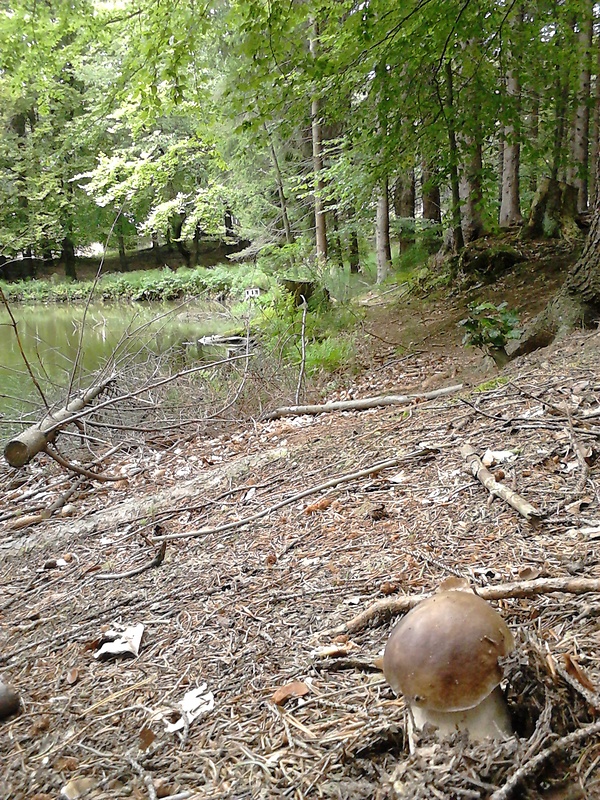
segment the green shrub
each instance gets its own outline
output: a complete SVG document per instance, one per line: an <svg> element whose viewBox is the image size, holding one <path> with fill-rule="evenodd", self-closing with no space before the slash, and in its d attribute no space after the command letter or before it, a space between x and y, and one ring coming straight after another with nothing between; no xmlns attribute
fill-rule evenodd
<svg viewBox="0 0 600 800"><path fill-rule="evenodd" d="M517 326L519 322L517 314L509 309L506 302L496 305L490 302L472 303L468 306L471 315L457 323L466 330L463 339L463 344L470 346L479 347L487 351L491 349L503 349L510 339L519 338L521 333Z"/></svg>

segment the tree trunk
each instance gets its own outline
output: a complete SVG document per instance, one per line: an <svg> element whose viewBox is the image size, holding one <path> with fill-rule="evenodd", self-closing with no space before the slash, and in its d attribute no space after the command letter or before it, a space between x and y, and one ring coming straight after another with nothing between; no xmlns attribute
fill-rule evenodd
<svg viewBox="0 0 600 800"><path fill-rule="evenodd" d="M520 208L520 186L519 182L520 160L520 136L517 126L512 122L504 127L504 146L502 156L501 207L500 205L499 223L501 227L507 227L523 222ZM520 104L520 87L518 75L516 69L512 68L508 73L506 83L507 92L514 106L513 119L518 119Z"/></svg>
<svg viewBox="0 0 600 800"><path fill-rule="evenodd" d="M332 221L332 232L330 238L330 250L340 270L343 270L344 265L343 260L343 254L340 234L339 231L339 221L337 211L334 206L330 212Z"/></svg>
<svg viewBox="0 0 600 800"><path fill-rule="evenodd" d="M452 198L452 246L455 253L463 249L464 243L461 220L460 186L458 172L458 150L456 136L454 114L453 74L451 61L449 59L446 63L446 87L447 93L445 114L446 118L449 143L450 162L449 166Z"/></svg>
<svg viewBox="0 0 600 800"><path fill-rule="evenodd" d="M182 230L186 217L184 212L180 212L178 216L172 219L172 229L177 249L182 257L187 268L191 267L190 266L191 257L190 253L181 237Z"/></svg>
<svg viewBox="0 0 600 800"><path fill-rule="evenodd" d="M65 275L69 280L77 280L75 251L73 242L69 235L66 235L62 242L62 246L61 259L64 263Z"/></svg>
<svg viewBox="0 0 600 800"><path fill-rule="evenodd" d="M597 190L596 179L599 153L600 137L600 34L596 40L596 73L595 90L593 110L593 126L591 140L589 198L591 204L595 204L595 195Z"/></svg>
<svg viewBox="0 0 600 800"><path fill-rule="evenodd" d="M577 212L577 190L569 184L559 181L554 178L544 178L540 183L532 202L529 218L526 225L522 231L522 236L527 239L547 237L575 239L580 235L575 219Z"/></svg>
<svg viewBox="0 0 600 800"><path fill-rule="evenodd" d="M537 150L539 137L539 120L540 100L538 92L533 92L531 102L531 111L529 115L528 136L529 141L534 150ZM534 161L530 167L529 182L529 187L530 191L535 192L537 187L538 175Z"/></svg>
<svg viewBox="0 0 600 800"><path fill-rule="evenodd" d="M324 186L322 175L323 166L322 145L322 129L320 117L320 103L318 97L313 97L311 105L312 154L313 158L314 186L315 241L316 245L316 256L318 264L325 265L327 258L327 238L325 205L323 196ZM319 34L318 25L316 20L313 24L313 35L310 40L309 45L312 58L316 57L318 48L317 39Z"/></svg>
<svg viewBox="0 0 600 800"><path fill-rule="evenodd" d="M356 274L360 272L360 260L358 236L355 220L356 215L355 210L352 206L349 212L350 221L349 252L350 273Z"/></svg>
<svg viewBox="0 0 600 800"><path fill-rule="evenodd" d="M394 183L393 198L394 209L396 217L399 221L399 247L400 253L406 252L415 240L415 209L416 195L415 172L413 167L399 176ZM402 220L410 220L404 229Z"/></svg>
<svg viewBox="0 0 600 800"><path fill-rule="evenodd" d="M593 32L593 2L588 1L578 38L579 45L581 65L573 130L572 147L573 164L569 182L575 186L578 193L577 206L578 212L587 211L588 199L589 138L591 62L591 52Z"/></svg>
<svg viewBox="0 0 600 800"><path fill-rule="evenodd" d="M126 254L125 241L123 233L119 232L117 236L118 240L118 244L119 262L121 271L128 271L128 264Z"/></svg>
<svg viewBox="0 0 600 800"><path fill-rule="evenodd" d="M554 136L552 156L551 179L558 180L560 171L563 164L563 147L566 111L568 106L568 86L566 82L562 80L562 66L557 66L554 88L555 96L554 121Z"/></svg>
<svg viewBox="0 0 600 800"><path fill-rule="evenodd" d="M466 161L461 172L460 185L460 192L463 204L462 217L463 240L468 243L482 236L484 232L484 226L482 217L483 197L481 178L483 170L482 147L481 142L468 136L464 141L465 149L467 150Z"/></svg>
<svg viewBox="0 0 600 800"><path fill-rule="evenodd" d="M287 244L291 244L294 240L289 220L287 200L284 188L282 175L277 155L271 135L266 124L262 123L268 139L271 158L275 174L283 225Z"/></svg>
<svg viewBox="0 0 600 800"><path fill-rule="evenodd" d="M506 348L512 358L548 345L556 338L564 335L577 325L596 325L600 311L600 193L597 191L593 210L591 227L581 256L569 271L565 282L557 294L527 328L518 342ZM600 160L597 165L596 184L599 185Z"/></svg>
<svg viewBox="0 0 600 800"><path fill-rule="evenodd" d="M389 232L389 196L388 181L386 177L381 182L378 193L376 208L376 244L377 266L377 283L381 283L386 278L391 262L391 250Z"/></svg>
<svg viewBox="0 0 600 800"><path fill-rule="evenodd" d="M430 170L427 164L423 161L421 173L422 209L423 218L429 220L441 223L441 206L440 189L439 184L436 179L436 174L434 170Z"/></svg>

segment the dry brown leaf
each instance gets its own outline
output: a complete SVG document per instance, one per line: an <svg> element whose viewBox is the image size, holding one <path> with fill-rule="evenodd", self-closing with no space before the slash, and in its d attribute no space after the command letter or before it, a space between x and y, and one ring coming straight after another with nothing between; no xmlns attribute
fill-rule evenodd
<svg viewBox="0 0 600 800"><path fill-rule="evenodd" d="M596 688L590 679L577 663L574 657L564 653L562 657L564 662L566 671L569 675L584 687L593 692L596 692Z"/></svg>
<svg viewBox="0 0 600 800"><path fill-rule="evenodd" d="M294 681L277 689L272 696L272 702L282 707L291 697L301 697L309 693L310 689L304 682L298 681Z"/></svg>
<svg viewBox="0 0 600 800"><path fill-rule="evenodd" d="M156 739L156 735L152 729L148 727L143 727L139 733L139 750L146 751Z"/></svg>
<svg viewBox="0 0 600 800"><path fill-rule="evenodd" d="M304 514L309 514L324 510L328 508L333 502L334 498L329 496L326 496L312 504L307 506L304 510Z"/></svg>
<svg viewBox="0 0 600 800"><path fill-rule="evenodd" d="M27 515L19 517L12 521L9 525L9 530L18 530L43 521L43 518L41 514L35 514L31 515Z"/></svg>
<svg viewBox="0 0 600 800"><path fill-rule="evenodd" d="M399 590L398 584L392 583L387 581L382 583L380 587L380 591L383 595L387 596L392 594Z"/></svg>
<svg viewBox="0 0 600 800"><path fill-rule="evenodd" d="M52 767L55 771L59 771L64 772L64 771L71 772L79 768L79 762L77 758L70 756L60 756L53 762Z"/></svg>

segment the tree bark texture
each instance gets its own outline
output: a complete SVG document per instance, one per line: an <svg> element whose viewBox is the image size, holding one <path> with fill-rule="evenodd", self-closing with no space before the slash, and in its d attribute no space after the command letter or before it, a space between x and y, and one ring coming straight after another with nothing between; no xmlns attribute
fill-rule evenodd
<svg viewBox="0 0 600 800"><path fill-rule="evenodd" d="M324 182L322 176L323 165L322 146L322 129L320 117L320 103L318 97L313 97L311 104L312 153L314 178L314 204L315 226L316 257L318 263L324 264L327 259L327 237L325 204L323 198ZM318 46L317 41L319 33L317 22L313 22L313 34L309 43L311 56L316 57Z"/></svg>
<svg viewBox="0 0 600 800"><path fill-rule="evenodd" d="M522 223L522 218L520 208L520 146L519 133L516 125L512 122L504 127L504 146L502 156L502 187L499 220L500 227L506 227ZM511 98L515 108L515 116L519 113L520 103L520 88L518 74L514 68L508 72L506 83L507 93Z"/></svg>
<svg viewBox="0 0 600 800"><path fill-rule="evenodd" d="M581 63L572 138L572 175L570 181L578 190L577 208L579 212L587 211L588 199L589 138L591 65L591 52L593 32L593 0L587 0L584 19L582 20L578 40Z"/></svg>
<svg viewBox="0 0 600 800"><path fill-rule="evenodd" d="M456 139L453 82L453 71L451 61L449 60L445 64L446 76L446 106L445 113L449 143L450 163L450 177L452 200L451 212L452 218L452 246L455 253L461 250L464 246L464 241L461 220L461 210L460 185L458 171L458 148Z"/></svg>
<svg viewBox="0 0 600 800"><path fill-rule="evenodd" d="M481 237L484 232L484 225L482 217L483 197L481 178L483 169L482 148L481 142L474 138L468 136L464 141L465 158L462 167L460 179L460 194L462 202L462 227L464 243L468 243Z"/></svg>
<svg viewBox="0 0 600 800"><path fill-rule="evenodd" d="M378 188L378 193L376 207L376 245L377 267L377 283L381 283L387 276L391 260L391 251L389 233L389 196L388 181L385 177Z"/></svg>
<svg viewBox="0 0 600 800"><path fill-rule="evenodd" d="M575 219L577 212L577 190L571 185L551 177L547 177L541 180L533 200L528 221L522 232L523 238L560 237L568 239L575 239L579 234Z"/></svg>
<svg viewBox="0 0 600 800"><path fill-rule="evenodd" d="M414 243L415 236L414 231L415 207L416 197L415 170L411 168L399 176L394 183L393 198L394 211L397 219L400 220L399 243L400 254L404 252ZM403 230L401 220L412 220L411 229Z"/></svg>
<svg viewBox="0 0 600 800"><path fill-rule="evenodd" d="M595 90L593 104L593 119L590 148L590 168L589 191L589 204L595 205L597 187L596 180L598 162L600 139L600 35L596 37L595 47L596 55L596 72Z"/></svg>

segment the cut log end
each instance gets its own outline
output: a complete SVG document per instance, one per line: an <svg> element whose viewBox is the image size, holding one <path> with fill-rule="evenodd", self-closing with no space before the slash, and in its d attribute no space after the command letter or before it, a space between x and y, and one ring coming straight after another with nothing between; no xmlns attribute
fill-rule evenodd
<svg viewBox="0 0 600 800"><path fill-rule="evenodd" d="M46 447L48 440L42 431L33 431L30 429L7 443L4 450L4 456L9 466L17 468L22 467L28 463L38 452Z"/></svg>

